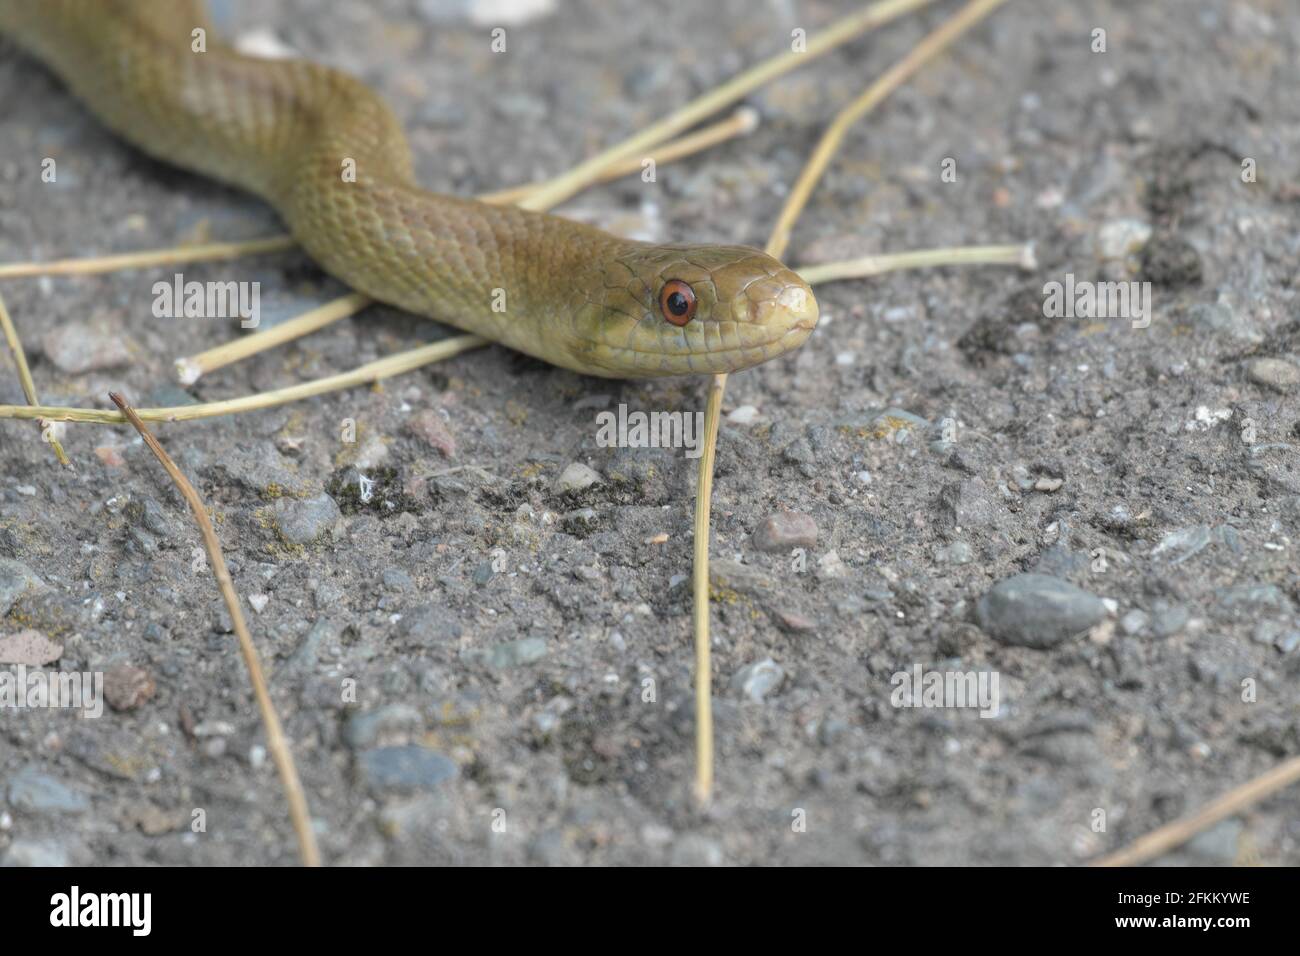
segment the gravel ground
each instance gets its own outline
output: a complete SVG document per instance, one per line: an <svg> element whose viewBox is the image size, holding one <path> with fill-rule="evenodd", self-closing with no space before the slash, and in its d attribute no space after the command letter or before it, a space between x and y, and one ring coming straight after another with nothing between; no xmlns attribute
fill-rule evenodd
<svg viewBox="0 0 1300 956"><path fill-rule="evenodd" d="M700 409L701 382L620 383L583 378L492 347L385 383L239 417L159 426L159 436L208 501L294 747L325 855L336 864L1070 864L1113 849L1299 752L1300 314L1297 304L1300 16L1285 0L1166 0L1148 3L1015 1L852 132L795 233L793 264L932 246L1034 240L1040 267L918 271L819 288L823 322L802 351L732 379L718 458L713 530L717 799L706 814L692 808L690 525L696 462L679 451L597 447L598 411ZM104 671L109 706L97 720L66 710L8 709L0 722L0 859L8 863L291 864L296 852L241 660L185 506L134 433L99 425L69 429L72 471L59 470L30 422L0 422L0 660L53 658L61 671ZM214 9L229 34L268 37L359 75L384 93L407 125L426 186L470 194L555 173L849 9L845 2L574 2L510 25L505 55L488 49L499 0L390 0L346 5L232 0ZM0 261L42 259L270 234L276 221L258 202L147 160L110 137L41 69L0 45ZM380 308L180 390L170 361L240 334L231 322L152 318L154 271L3 285L46 403L105 407L112 387L142 406L215 400L316 378L448 334L436 324ZM951 2L808 66L752 100L765 121L751 138L578 197L562 211L631 235L760 244L814 139L836 110L953 8ZM1300 791L1291 789L1216 827L1161 863L1300 863ZM340 292L300 256L185 268L185 279L258 280L265 326ZM1045 316L1045 285L1073 281L1150 281L1150 320ZM895 674L997 675L997 714L902 693ZM8 354L0 356L0 403L23 401ZM41 182L43 158L57 161L57 182Z"/></svg>

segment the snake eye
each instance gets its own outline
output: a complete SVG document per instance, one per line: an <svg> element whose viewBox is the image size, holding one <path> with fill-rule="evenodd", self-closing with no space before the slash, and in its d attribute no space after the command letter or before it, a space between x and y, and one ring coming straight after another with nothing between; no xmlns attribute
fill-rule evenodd
<svg viewBox="0 0 1300 956"><path fill-rule="evenodd" d="M684 326L691 321L697 309L697 299L690 285L680 280L669 280L664 286L660 294L659 301L662 314L667 321L676 326Z"/></svg>

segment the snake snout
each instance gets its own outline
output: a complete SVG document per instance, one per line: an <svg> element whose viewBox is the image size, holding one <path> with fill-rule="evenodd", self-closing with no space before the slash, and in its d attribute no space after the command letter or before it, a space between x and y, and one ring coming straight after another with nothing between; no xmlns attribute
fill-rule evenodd
<svg viewBox="0 0 1300 956"><path fill-rule="evenodd" d="M818 307L811 290L806 283L790 270L783 270L777 275L748 284L736 297L733 303L733 314L737 319L746 320L770 331L782 334L796 330L812 331L818 319Z"/></svg>
<svg viewBox="0 0 1300 956"><path fill-rule="evenodd" d="M748 339L750 344L763 348L762 361L775 357L803 344L815 328L819 314L818 305L810 287L794 271L781 267L773 272L748 282L736 292L731 301L731 318L740 324L742 339ZM757 363L750 361L741 368Z"/></svg>

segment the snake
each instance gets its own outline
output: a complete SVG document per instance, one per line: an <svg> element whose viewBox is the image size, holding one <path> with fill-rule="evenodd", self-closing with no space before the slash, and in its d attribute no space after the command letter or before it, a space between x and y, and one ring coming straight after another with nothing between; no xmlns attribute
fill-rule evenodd
<svg viewBox="0 0 1300 956"><path fill-rule="evenodd" d="M153 158L254 194L273 207L294 239L325 272L370 298L444 323L574 372L612 379L735 372L768 361L804 344L816 326L819 309L808 285L793 271L755 247L704 243L653 243L628 239L560 216L424 190L415 181L411 151L398 119L377 94L345 72L305 59L272 59L245 55L215 35L201 0L0 0L0 32L45 66L112 132Z"/></svg>

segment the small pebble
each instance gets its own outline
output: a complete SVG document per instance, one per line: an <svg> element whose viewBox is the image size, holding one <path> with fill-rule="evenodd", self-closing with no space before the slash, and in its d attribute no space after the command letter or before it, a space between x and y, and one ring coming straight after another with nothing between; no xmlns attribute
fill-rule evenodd
<svg viewBox="0 0 1300 956"><path fill-rule="evenodd" d="M771 553L784 553L796 547L813 548L817 544L818 528L814 519L808 515L791 511L780 511L765 518L755 530L752 539L754 546L761 551Z"/></svg>
<svg viewBox="0 0 1300 956"><path fill-rule="evenodd" d="M1121 259L1142 249L1151 237L1152 228L1148 223L1133 219L1120 219L1108 222L1101 226L1097 234L1097 252L1101 259Z"/></svg>
<svg viewBox="0 0 1300 956"><path fill-rule="evenodd" d="M27 629L16 633L0 636L0 664L40 666L57 661L63 653L62 645L52 641L36 630Z"/></svg>
<svg viewBox="0 0 1300 956"><path fill-rule="evenodd" d="M1284 360L1273 358L1259 358L1250 363L1247 372L1248 378L1254 383L1272 388L1279 392L1290 392L1300 385L1300 367Z"/></svg>
<svg viewBox="0 0 1300 956"><path fill-rule="evenodd" d="M146 670L121 663L110 668L104 674L104 696L110 706L117 711L124 712L133 710L154 696L157 687L152 675Z"/></svg>
<svg viewBox="0 0 1300 956"><path fill-rule="evenodd" d="M849 573L849 568L843 563L836 550L831 550L818 559L816 573L819 578L831 580L845 578Z"/></svg>
<svg viewBox="0 0 1300 956"><path fill-rule="evenodd" d="M7 790L9 805L17 811L40 815L81 814L90 808L90 800L86 795L55 778L38 770L35 766L26 766L11 777Z"/></svg>
<svg viewBox="0 0 1300 956"><path fill-rule="evenodd" d="M1125 614L1121 620L1121 628L1128 636L1135 636L1144 630L1147 626L1149 622L1149 617L1145 612L1139 609L1133 609Z"/></svg>
<svg viewBox="0 0 1300 956"><path fill-rule="evenodd" d="M306 545L314 542L330 530L341 517L339 506L329 494L322 494L302 500L290 499L278 499L274 506L280 531L288 542L299 545Z"/></svg>
<svg viewBox="0 0 1300 956"><path fill-rule="evenodd" d="M574 462L568 465L556 480L555 485L555 490L560 493L570 493L583 490L600 482L600 475L591 468L581 463Z"/></svg>
<svg viewBox="0 0 1300 956"><path fill-rule="evenodd" d="M358 773L363 782L375 792L402 792L434 790L458 776L458 768L455 762L441 754L420 746L375 747L362 753L357 762Z"/></svg>
<svg viewBox="0 0 1300 956"><path fill-rule="evenodd" d="M431 448L439 452L444 459L454 459L456 452L456 442L442 414L435 409L426 409L411 417L405 425L409 432L420 439Z"/></svg>
<svg viewBox="0 0 1300 956"><path fill-rule="evenodd" d="M121 336L113 333L100 325L83 322L69 322L55 326L43 337L42 344L46 357L61 371L71 374L80 374L90 371L120 367L130 363L131 356Z"/></svg>
<svg viewBox="0 0 1300 956"><path fill-rule="evenodd" d="M936 559L941 562L956 565L962 565L970 563L975 557L971 545L963 541L956 541L938 549L936 553Z"/></svg>
<svg viewBox="0 0 1300 956"><path fill-rule="evenodd" d="M42 587L43 583L31 569L15 559L0 557L0 617L4 617L22 595L30 590L35 591Z"/></svg>
<svg viewBox="0 0 1300 956"><path fill-rule="evenodd" d="M780 686L786 674L770 657L744 667L733 676L731 683L732 689L744 695L754 702L761 703L766 695Z"/></svg>
<svg viewBox="0 0 1300 956"><path fill-rule="evenodd" d="M1100 623L1107 615L1106 605L1100 598L1066 581L1040 574L1026 573L1003 579L979 600L976 611L977 621L982 629L1003 643L1040 649L1049 648Z"/></svg>

